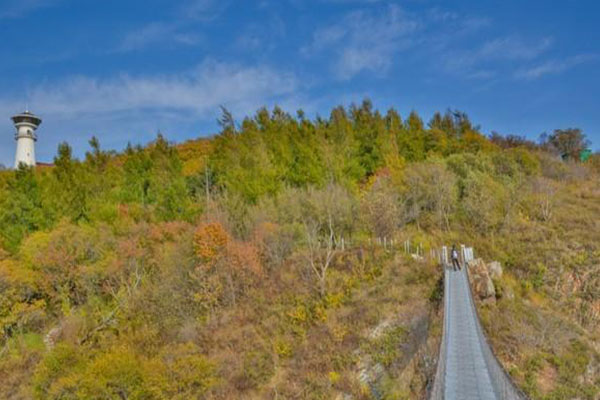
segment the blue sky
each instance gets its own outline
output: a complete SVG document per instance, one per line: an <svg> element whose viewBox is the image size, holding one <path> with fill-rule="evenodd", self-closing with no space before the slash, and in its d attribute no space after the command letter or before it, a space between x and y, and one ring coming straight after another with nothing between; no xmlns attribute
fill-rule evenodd
<svg viewBox="0 0 600 400"><path fill-rule="evenodd" d="M104 147L121 150L127 142L146 143L160 130L171 140L179 141L215 133L220 104L228 107L238 120L262 106L280 105L291 113L302 107L309 115L327 115L332 106L357 102L368 96L380 110L393 106L405 116L414 108L427 120L434 111L451 108L466 111L485 133L495 131L537 138L542 131L580 126L592 141L594 149L600 149L600 25L595 21L600 13L600 1L491 0L402 0L236 0L0 0L0 132L0 163L12 166L15 146L10 116L26 107L43 117L37 146L38 160L51 161L61 140L71 143L77 156L83 156L90 136L97 135Z"/></svg>

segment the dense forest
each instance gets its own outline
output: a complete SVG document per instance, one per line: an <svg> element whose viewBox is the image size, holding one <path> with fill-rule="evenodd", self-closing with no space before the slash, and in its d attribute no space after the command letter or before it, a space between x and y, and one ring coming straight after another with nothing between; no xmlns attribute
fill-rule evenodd
<svg viewBox="0 0 600 400"><path fill-rule="evenodd" d="M334 108L328 118L308 119L301 110L295 117L279 109L262 109L239 123L224 108L218 135L174 145L161 135L146 146L130 145L121 153L103 150L97 138L92 138L84 160L77 160L67 142L60 145L53 166L0 171L0 398L13 399L370 399L409 399L422 397L430 382L440 328L441 270L436 261L408 255L398 244L410 239L424 253L448 243L465 243L474 247L478 257L501 262L505 274L495 282L496 301L478 304L492 346L517 384L534 399L597 399L600 392L600 154L579 158L589 144L580 129L558 129L535 142L513 135L485 135L461 112L436 113L427 123L414 111L404 118L392 109L382 114L366 101L359 105Z"/></svg>

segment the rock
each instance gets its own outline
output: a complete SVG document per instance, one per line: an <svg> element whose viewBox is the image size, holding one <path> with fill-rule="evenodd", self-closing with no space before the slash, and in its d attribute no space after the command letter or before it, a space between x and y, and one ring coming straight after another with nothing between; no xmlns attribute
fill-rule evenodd
<svg viewBox="0 0 600 400"><path fill-rule="evenodd" d="M45 345L47 351L51 351L54 347L56 341L62 332L62 328L59 326L52 328L44 337L43 341Z"/></svg>
<svg viewBox="0 0 600 400"><path fill-rule="evenodd" d="M376 326L368 335L370 339L376 339L380 337L389 327L393 325L394 321L391 319L386 319Z"/></svg>
<svg viewBox="0 0 600 400"><path fill-rule="evenodd" d="M495 301L495 288L485 263L480 259L476 259L468 262L469 270L469 275L474 295L478 296L482 300L486 300Z"/></svg>
<svg viewBox="0 0 600 400"><path fill-rule="evenodd" d="M419 261L423 261L424 259L423 257L417 254L411 254L411 256L414 260Z"/></svg>
<svg viewBox="0 0 600 400"><path fill-rule="evenodd" d="M488 272L491 278L494 279L498 279L502 277L503 271L501 265L498 261L493 261L487 265Z"/></svg>
<svg viewBox="0 0 600 400"><path fill-rule="evenodd" d="M372 365L370 357L359 360L358 365L359 370L358 373L358 379L360 383L366 386L370 386L374 383L379 381L385 372L383 365L379 363Z"/></svg>

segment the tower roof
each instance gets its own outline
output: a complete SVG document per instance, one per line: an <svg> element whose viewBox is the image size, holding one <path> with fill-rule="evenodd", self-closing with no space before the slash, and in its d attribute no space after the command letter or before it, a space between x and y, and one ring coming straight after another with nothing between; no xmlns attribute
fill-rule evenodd
<svg viewBox="0 0 600 400"><path fill-rule="evenodd" d="M40 125L42 121L42 119L29 111L25 111L23 112L15 115L11 117L12 121L16 124L24 123L28 123L36 126L36 127Z"/></svg>

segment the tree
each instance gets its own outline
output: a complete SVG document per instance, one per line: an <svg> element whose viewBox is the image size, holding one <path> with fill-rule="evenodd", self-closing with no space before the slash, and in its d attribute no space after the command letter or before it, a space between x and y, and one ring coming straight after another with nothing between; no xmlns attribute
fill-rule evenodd
<svg viewBox="0 0 600 400"><path fill-rule="evenodd" d="M220 108L222 113L221 117L217 119L217 122L221 128L224 134L236 134L236 126L234 118L232 113L228 109L221 105Z"/></svg>
<svg viewBox="0 0 600 400"><path fill-rule="evenodd" d="M327 290L327 280L328 272L334 257L341 247L341 238L345 235L350 236L353 231L355 220L355 205L353 197L346 189L339 185L333 183L321 189L312 187L302 190L290 189L282 193L276 200L282 211L278 222L296 224L301 225L301 233L304 239L304 254L307 265L316 280L317 289L320 295L325 295Z"/></svg>
<svg viewBox="0 0 600 400"><path fill-rule="evenodd" d="M147 209L154 209L159 219L165 221L185 218L189 203L185 178L182 173L182 163L175 148L159 133L154 141L145 149L140 146L133 147L128 144L125 160L123 167L124 173L124 183L121 187L121 197L123 202L140 204Z"/></svg>
<svg viewBox="0 0 600 400"><path fill-rule="evenodd" d="M166 221L178 219L183 219L187 210L188 204L186 181L182 174L182 164L175 148L159 133L155 141L150 145L149 158L152 164L151 173L149 177L149 183L150 195L149 200L155 203L157 215L161 220Z"/></svg>
<svg viewBox="0 0 600 400"><path fill-rule="evenodd" d="M523 136L515 135L512 134L504 135L494 131L493 130L491 134L488 139L494 144L504 149L517 148L521 147L530 150L534 150L538 148L535 142L529 140Z"/></svg>
<svg viewBox="0 0 600 400"><path fill-rule="evenodd" d="M467 175L465 182L464 197L461 202L462 209L466 216L469 224L479 229L481 233L489 233L497 230L504 224L506 216L506 197L508 193L506 187L492 178L488 173L473 171Z"/></svg>
<svg viewBox="0 0 600 400"><path fill-rule="evenodd" d="M361 106L359 107L353 105L350 109L353 125L354 136L358 144L358 155L359 161L368 176L372 175L377 169L383 165L384 157L384 147L389 144L389 137L386 133L385 121L377 111L373 112L372 108L372 104L370 100L364 100Z"/></svg>
<svg viewBox="0 0 600 400"><path fill-rule="evenodd" d="M58 153L54 160L55 167L52 170L52 175L54 179L49 189L45 194L52 204L55 213L66 216L73 221L89 220L89 212L88 201L90 194L89 180L86 176L85 170L79 162L72 157L72 149L67 142L61 142L58 147Z"/></svg>
<svg viewBox="0 0 600 400"><path fill-rule="evenodd" d="M416 222L418 226L423 213L428 212L433 213L437 223L441 229L449 229L449 216L456 203L457 191L456 179L453 173L448 170L445 164L439 161L428 161L409 165L405 174L405 190L403 195L407 210L407 220Z"/></svg>
<svg viewBox="0 0 600 400"><path fill-rule="evenodd" d="M121 188L122 196L122 200L128 203L134 202L139 203L145 206L148 202L150 183L150 178L152 166L152 161L146 151L140 146L133 146L128 143L125 153L125 161L123 166L124 176L124 183Z"/></svg>
<svg viewBox="0 0 600 400"><path fill-rule="evenodd" d="M335 233L332 216L328 215L326 221L320 221L316 219L306 219L304 222L304 227L306 238L306 242L308 250L306 257L312 271L317 279L320 296L326 295L326 285L327 273L337 249L335 238Z"/></svg>
<svg viewBox="0 0 600 400"><path fill-rule="evenodd" d="M420 161L425 159L426 155L426 134L424 125L422 120L416 111L412 111L405 123L405 128L403 133L399 137L399 150L401 155L408 161Z"/></svg>
<svg viewBox="0 0 600 400"><path fill-rule="evenodd" d="M274 144L267 143L264 130L269 129L264 112L259 111L255 119L246 118L242 123L238 133L233 135L226 129L214 139L215 147L209 162L211 169L215 173L217 186L222 190L232 191L237 195L242 196L245 200L253 203L266 194L276 194L282 186L282 172L274 158L272 151ZM262 121L260 125L257 121Z"/></svg>
<svg viewBox="0 0 600 400"><path fill-rule="evenodd" d="M364 168L361 164L359 154L359 141L355 138L353 127L346 111L343 107L337 107L332 110L328 121L317 120L315 130L321 140L321 145L326 174L328 183L344 184L353 183L365 176L365 172Z"/></svg>
<svg viewBox="0 0 600 400"><path fill-rule="evenodd" d="M213 222L200 225L194 235L194 251L200 265L196 270L195 278L206 290L212 297L205 294L199 294L199 296L206 296L205 301L212 302L214 307L215 301L219 300L219 288L225 288L229 304L235 306L238 297L244 294L247 288L253 283L254 279L262 274L262 269L259 258L258 250L251 244L238 241L232 238L220 223ZM215 285L215 277L219 278L224 282Z"/></svg>
<svg viewBox="0 0 600 400"><path fill-rule="evenodd" d="M100 172L104 171L110 159L110 153L106 152L101 149L99 140L94 136L90 139L89 143L92 149L92 152L86 152L86 161L96 172Z"/></svg>
<svg viewBox="0 0 600 400"><path fill-rule="evenodd" d="M590 143L580 129L576 128L569 128L567 129L557 129L549 136L542 135L542 141L544 145L559 154L563 159L573 161L578 161L583 150L587 149Z"/></svg>
<svg viewBox="0 0 600 400"><path fill-rule="evenodd" d="M23 165L9 175L4 191L0 186L0 237L6 249L12 252L16 252L23 238L30 233L46 227L51 223L51 219L46 209L42 206L42 195L39 182L32 168Z"/></svg>
<svg viewBox="0 0 600 400"><path fill-rule="evenodd" d="M362 199L362 210L368 226L371 232L377 237L390 237L401 224L402 220L401 200L397 189L393 187L390 177L376 177L369 190Z"/></svg>

